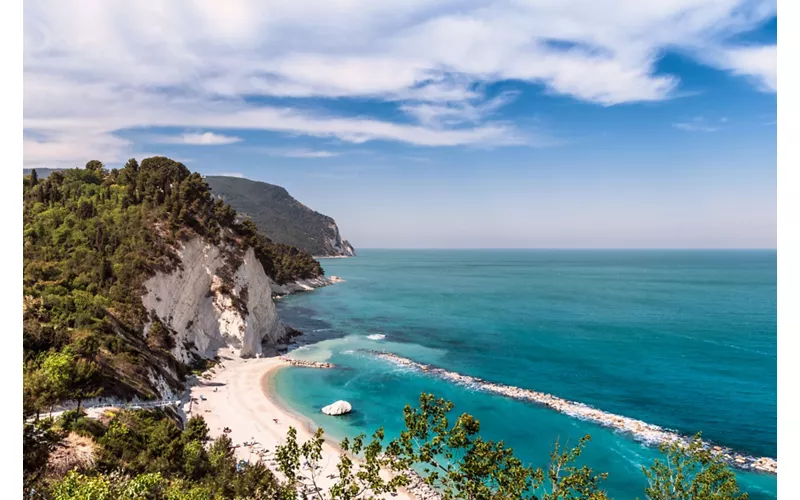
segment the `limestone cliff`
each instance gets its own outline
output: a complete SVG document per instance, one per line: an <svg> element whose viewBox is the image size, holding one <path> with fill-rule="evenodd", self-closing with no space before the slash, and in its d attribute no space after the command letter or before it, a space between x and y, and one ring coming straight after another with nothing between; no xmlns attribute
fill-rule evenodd
<svg viewBox="0 0 800 500"><path fill-rule="evenodd" d="M262 341L275 346L285 335L285 329L281 323L272 299L272 290L275 285L266 274L251 247L245 251L209 244L205 239L198 237L186 242L178 251L181 265L171 273L160 272L145 282L146 292L142 300L151 317L146 330L158 319L172 332L175 342L171 352L177 359L187 363L199 358L213 358L220 348L231 347L242 357L252 357L262 353Z"/></svg>
<svg viewBox="0 0 800 500"><path fill-rule="evenodd" d="M338 227L332 219L328 224L328 231L326 234L326 244L324 245L325 253L319 256L331 256L352 257L356 255L355 250L351 244L347 240L343 240Z"/></svg>

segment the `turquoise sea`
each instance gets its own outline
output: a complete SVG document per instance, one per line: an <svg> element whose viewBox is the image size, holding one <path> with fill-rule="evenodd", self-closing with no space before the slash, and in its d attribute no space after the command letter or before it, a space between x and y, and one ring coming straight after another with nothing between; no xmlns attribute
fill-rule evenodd
<svg viewBox="0 0 800 500"><path fill-rule="evenodd" d="M362 349L383 350L459 373L544 392L688 434L703 431L703 438L752 455L776 457L776 359L776 251L646 250L362 250L357 258L322 260L327 275L342 276L347 282L282 299L278 306L284 322L306 332L293 355L309 359L328 359L339 366L332 370L292 368L279 371L274 383L286 404L339 438L384 427L391 436L401 430L403 405L416 402L422 390L453 400L456 413L469 412L481 420L483 437L506 441L526 462L544 466L555 439L574 444L585 433L593 437L581 461L610 474L605 488L617 499L643 498L644 480L640 467L658 456L657 450L615 431L543 408L444 382L369 356ZM776 476L739 471L740 482L753 499L776 498ZM319 408L340 398L353 403L354 413L342 418L323 416Z"/></svg>

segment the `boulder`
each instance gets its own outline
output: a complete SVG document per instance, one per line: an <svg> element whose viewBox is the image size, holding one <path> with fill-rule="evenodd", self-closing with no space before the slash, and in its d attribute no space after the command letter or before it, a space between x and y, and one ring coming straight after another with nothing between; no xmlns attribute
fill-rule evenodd
<svg viewBox="0 0 800 500"><path fill-rule="evenodd" d="M352 412L352 407L350 403L340 400L322 408L322 412L328 415L340 415Z"/></svg>

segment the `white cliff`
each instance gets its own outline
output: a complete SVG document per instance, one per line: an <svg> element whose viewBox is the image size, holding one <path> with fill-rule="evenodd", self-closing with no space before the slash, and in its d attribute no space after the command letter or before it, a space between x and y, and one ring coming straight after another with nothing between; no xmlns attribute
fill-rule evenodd
<svg viewBox="0 0 800 500"><path fill-rule="evenodd" d="M155 315L172 332L175 342L172 352L179 361L190 362L197 358L213 358L220 348L232 348L242 357L252 357L262 353L262 341L275 344L284 336L285 329L281 324L272 299L272 282L257 259L252 248L235 258L236 250L213 245L199 237L186 242L178 251L181 258L181 265L171 273L158 273L147 281L143 303L148 312ZM231 263L238 265L231 277Z"/></svg>
<svg viewBox="0 0 800 500"><path fill-rule="evenodd" d="M316 278L303 279L287 283L280 285L271 281L271 288L273 295L280 296L301 292L312 291L314 289L345 281L337 276L332 276L328 277L324 276L320 276Z"/></svg>
<svg viewBox="0 0 800 500"><path fill-rule="evenodd" d="M343 240L338 227L334 221L331 218L328 227L328 231L325 240L325 245L326 255L328 256L351 257L356 255L355 250L348 240Z"/></svg>

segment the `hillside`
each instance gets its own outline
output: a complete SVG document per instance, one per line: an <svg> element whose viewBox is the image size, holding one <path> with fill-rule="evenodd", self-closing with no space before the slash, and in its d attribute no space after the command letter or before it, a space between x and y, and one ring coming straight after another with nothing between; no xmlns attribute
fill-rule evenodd
<svg viewBox="0 0 800 500"><path fill-rule="evenodd" d="M39 179L43 179L48 177L52 173L58 171L62 171L65 169L42 168L38 168L34 170L36 170ZM25 168L27 169L23 169L23 176L29 176L33 169L29 169Z"/></svg>
<svg viewBox="0 0 800 500"><path fill-rule="evenodd" d="M220 196L236 210L252 219L258 229L269 235L274 241L299 248L308 252L315 256L355 256L355 251L348 241L343 240L334 219L313 210L293 198L283 187L247 179L221 176L209 176L205 178L215 195Z"/></svg>
<svg viewBox="0 0 800 500"><path fill-rule="evenodd" d="M273 286L322 277L322 268L308 253L271 241L248 220L238 221L235 210L220 200L215 200L199 174L168 158L156 157L141 161L130 160L123 169L107 171L99 161L89 162L86 168L52 172L45 180L33 175L24 178L23 213L24 373L26 410L34 413L66 400L80 400L95 397L164 397L180 390L191 366L214 356L217 349L231 344L244 356L260 354L263 338L274 343L284 334L271 299Z"/></svg>

